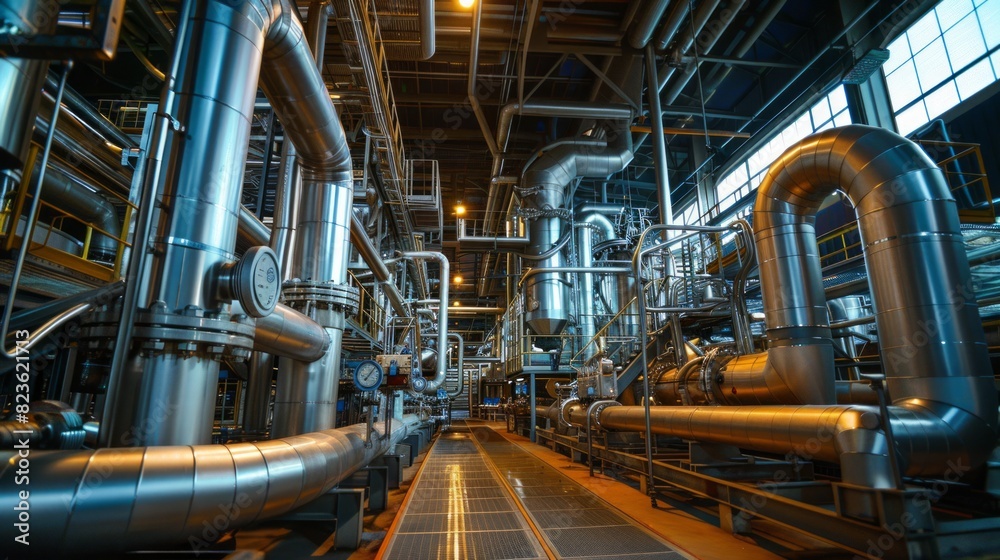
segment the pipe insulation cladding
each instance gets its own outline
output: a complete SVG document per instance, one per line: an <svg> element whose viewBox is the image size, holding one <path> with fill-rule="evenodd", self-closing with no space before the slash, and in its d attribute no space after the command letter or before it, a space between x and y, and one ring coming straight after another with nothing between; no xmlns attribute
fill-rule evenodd
<svg viewBox="0 0 1000 560"><path fill-rule="evenodd" d="M880 425L878 407L825 405L818 403L766 405L653 407L650 422L654 433L781 454L802 455L840 463L844 482L873 487L894 488L889 452L897 453L906 476L941 476L957 463L975 470L986 462L997 439L997 394L963 245L956 206L943 173L915 143L884 129L853 125L817 133L792 146L771 166L759 190L754 211L755 234L769 338L787 354L778 366L795 372L786 382L833 386L832 352L824 351L829 345L829 325L814 228L815 216L826 197L841 189L856 207L885 370L886 385L893 404L888 408L896 449L891 451ZM600 413L600 426L611 431L644 431L645 415L642 407L609 407ZM569 414L574 423L584 424L587 409L571 405ZM730 373L721 372L723 385Z"/></svg>
<svg viewBox="0 0 1000 560"><path fill-rule="evenodd" d="M30 545L17 552L24 557L37 558L93 557L118 552L187 544L196 554L224 534L259 520L289 512L318 497L405 438L422 420L413 414L393 421L387 438L384 424L376 423L370 445L366 445L366 424L254 443L102 449L95 451L33 451L31 455ZM13 512L18 500L17 454L3 451L0 472L0 507ZM0 537L9 544L20 533L14 523L0 524Z"/></svg>

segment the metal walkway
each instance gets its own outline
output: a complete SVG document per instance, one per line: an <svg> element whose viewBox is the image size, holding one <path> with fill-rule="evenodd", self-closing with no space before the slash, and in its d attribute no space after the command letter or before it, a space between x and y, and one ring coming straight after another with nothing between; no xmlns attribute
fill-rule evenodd
<svg viewBox="0 0 1000 560"><path fill-rule="evenodd" d="M652 560L685 558L671 546L644 529L637 526L588 490L487 427L469 422L470 431L452 431L441 435L429 453L384 548L383 559L493 559L538 558Z"/></svg>

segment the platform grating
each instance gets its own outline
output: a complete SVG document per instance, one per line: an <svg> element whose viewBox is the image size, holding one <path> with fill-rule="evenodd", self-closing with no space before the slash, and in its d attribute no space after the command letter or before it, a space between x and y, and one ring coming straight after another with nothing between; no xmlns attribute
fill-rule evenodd
<svg viewBox="0 0 1000 560"><path fill-rule="evenodd" d="M626 517L578 483L489 428L470 424L476 441L519 499L534 524L545 538L549 547L557 557L570 559L607 558L635 560L644 559L680 559L685 557L657 536L634 524Z"/></svg>
<svg viewBox="0 0 1000 560"><path fill-rule="evenodd" d="M547 557L540 543L504 485L489 466L469 433L448 432L439 437L425 459L423 467L413 484L405 507L394 531L387 539L383 558L410 560L456 558L475 560L500 559L542 559Z"/></svg>

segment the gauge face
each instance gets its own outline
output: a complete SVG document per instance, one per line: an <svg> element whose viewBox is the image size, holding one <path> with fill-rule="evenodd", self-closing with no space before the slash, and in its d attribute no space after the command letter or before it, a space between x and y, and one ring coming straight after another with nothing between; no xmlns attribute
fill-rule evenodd
<svg viewBox="0 0 1000 560"><path fill-rule="evenodd" d="M427 383L426 379L421 376L413 376L410 381L412 390L416 392L423 392L426 387Z"/></svg>
<svg viewBox="0 0 1000 560"><path fill-rule="evenodd" d="M382 384L384 373L382 367L376 362L372 360L364 360L354 369L354 381L357 388L363 391L371 391L376 389Z"/></svg>
<svg viewBox="0 0 1000 560"><path fill-rule="evenodd" d="M273 308L280 289L280 282L277 281L277 268L273 260L267 259L262 259L260 263L254 271L254 293L259 304L265 308Z"/></svg>

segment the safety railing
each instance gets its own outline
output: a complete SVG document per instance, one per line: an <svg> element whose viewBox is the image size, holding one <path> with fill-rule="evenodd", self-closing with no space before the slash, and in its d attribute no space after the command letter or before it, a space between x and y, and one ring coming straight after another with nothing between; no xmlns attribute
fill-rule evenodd
<svg viewBox="0 0 1000 560"><path fill-rule="evenodd" d="M0 214L0 231L4 233L3 250L9 252L20 246L25 238L31 239L27 254L35 258L104 282L111 282L121 277L125 254L132 246L127 236L136 206L127 199L109 189L100 192L117 207L122 209L123 217L120 232L111 232L101 228L98 224L76 216L73 212L60 207L58 203L45 200L40 201L40 214L44 219L37 224L34 232L19 231L22 215L32 199L27 193L30 182L24 180L7 206ZM41 149L36 145L32 145L21 177L31 177ZM113 253L91 251L94 236L102 236L112 241L114 245Z"/></svg>
<svg viewBox="0 0 1000 560"><path fill-rule="evenodd" d="M374 293L352 273L349 273L349 284L358 289L360 301L357 312L353 318L354 322L373 340L379 341L383 339L383 334L386 327L386 310Z"/></svg>

